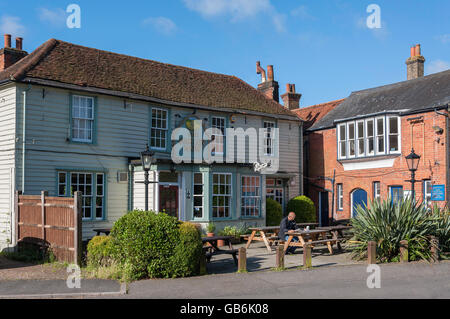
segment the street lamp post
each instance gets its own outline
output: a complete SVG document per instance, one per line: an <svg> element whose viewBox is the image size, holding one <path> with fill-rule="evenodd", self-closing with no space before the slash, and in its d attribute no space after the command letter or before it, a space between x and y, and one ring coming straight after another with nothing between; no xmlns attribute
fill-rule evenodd
<svg viewBox="0 0 450 319"><path fill-rule="evenodd" d="M151 151L150 152L149 147L147 143L145 151L141 152L141 156L142 166L144 170L145 174L144 182L145 186L145 210L148 211L148 185L153 182L149 182L149 170L150 170L154 154L155 153Z"/></svg>
<svg viewBox="0 0 450 319"><path fill-rule="evenodd" d="M411 178L412 179L408 180L411 184L411 188L413 201L415 201L415 181L416 183L415 177L415 173L417 170L420 160L420 156L415 153L413 148L410 154L405 157L407 162L408 168L411 173Z"/></svg>

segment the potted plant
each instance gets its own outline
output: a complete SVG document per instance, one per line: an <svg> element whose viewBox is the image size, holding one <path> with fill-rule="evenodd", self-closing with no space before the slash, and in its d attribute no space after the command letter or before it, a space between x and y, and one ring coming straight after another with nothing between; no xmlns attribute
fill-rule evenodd
<svg viewBox="0 0 450 319"><path fill-rule="evenodd" d="M208 224L206 228L207 233L207 237L213 237L215 236L214 232L216 228L215 224L212 222L208 223Z"/></svg>

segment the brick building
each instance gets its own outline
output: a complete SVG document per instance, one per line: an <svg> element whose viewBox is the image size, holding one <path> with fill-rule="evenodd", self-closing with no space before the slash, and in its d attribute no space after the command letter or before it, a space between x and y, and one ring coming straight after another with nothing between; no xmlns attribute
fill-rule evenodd
<svg viewBox="0 0 450 319"><path fill-rule="evenodd" d="M364 204L375 198L396 200L411 195L411 183L407 181L412 177L405 158L414 148L415 153L421 156L419 166L416 173L415 198L428 204L435 202L442 207L449 198L449 123L448 116L450 97L450 70L424 76L424 58L420 52L420 45L411 48L411 55L407 60L407 81L354 92L346 99L300 109L295 112L305 120L305 156L307 164L305 168L305 192L316 203L318 218L323 225L332 220L348 219L354 215L354 208L359 204Z"/></svg>

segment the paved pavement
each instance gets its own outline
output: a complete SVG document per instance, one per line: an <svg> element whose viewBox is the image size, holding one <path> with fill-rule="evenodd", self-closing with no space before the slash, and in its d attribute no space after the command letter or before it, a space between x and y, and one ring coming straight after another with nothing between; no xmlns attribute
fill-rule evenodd
<svg viewBox="0 0 450 319"><path fill-rule="evenodd" d="M366 271L368 265L353 265L326 267L320 267L310 270L289 270L281 272L272 271L241 274L226 274L176 279L154 280L145 280L129 284L129 294L120 298L248 298L252 299L271 298L383 298L450 298L450 262L443 261L437 264L429 264L425 262L420 262L404 264L390 264L380 265L381 273L381 288L368 289L366 282L369 275Z"/></svg>

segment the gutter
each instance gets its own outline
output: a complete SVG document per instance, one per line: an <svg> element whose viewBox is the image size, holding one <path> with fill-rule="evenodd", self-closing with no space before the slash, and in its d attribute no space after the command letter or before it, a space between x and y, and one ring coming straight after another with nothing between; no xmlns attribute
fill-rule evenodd
<svg viewBox="0 0 450 319"><path fill-rule="evenodd" d="M25 162L26 142L26 114L27 94L30 89L31 91L31 85L30 83L27 89L26 89L22 92L23 96L23 109L22 138L22 185L21 190L22 188L22 194L25 194Z"/></svg>
<svg viewBox="0 0 450 319"><path fill-rule="evenodd" d="M145 96L137 94L110 90L92 87L81 87L77 85L69 84L49 80L30 78L26 78L19 82L39 84L46 86L71 90L83 91L92 93L118 97L156 103L171 107L179 107L211 111L218 111L228 113L247 115L255 115L300 122L304 121L296 115L278 114L274 114L257 111L237 109L222 107L213 107L180 102L170 101L152 97ZM280 107L284 107L281 104Z"/></svg>

